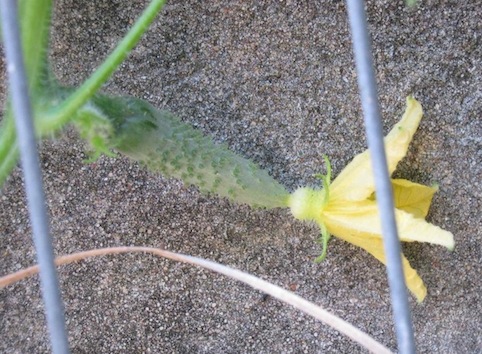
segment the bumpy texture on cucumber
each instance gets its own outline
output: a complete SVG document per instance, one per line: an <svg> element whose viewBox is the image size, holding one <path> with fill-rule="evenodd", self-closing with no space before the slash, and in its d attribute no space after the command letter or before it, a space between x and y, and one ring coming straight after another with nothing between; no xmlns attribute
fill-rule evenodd
<svg viewBox="0 0 482 354"><path fill-rule="evenodd" d="M186 184L198 186L202 192L215 193L238 203L244 203L254 207L272 208L286 207L289 194L284 187L251 161L236 154L222 145L216 144L210 139L168 112L158 110L146 102L133 98L113 98L98 94L92 101L89 111L94 114L103 116L113 124L113 130L108 139L108 146L147 166L151 170L161 172L164 176L179 178Z"/></svg>

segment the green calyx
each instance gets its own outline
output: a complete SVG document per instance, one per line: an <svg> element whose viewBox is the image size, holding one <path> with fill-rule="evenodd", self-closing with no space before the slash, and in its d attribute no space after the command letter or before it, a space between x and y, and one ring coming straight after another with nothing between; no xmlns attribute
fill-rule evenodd
<svg viewBox="0 0 482 354"><path fill-rule="evenodd" d="M322 219L322 213L324 209L329 202L329 191L330 187L332 170L330 161L326 155L323 156L325 162L327 171L326 175L320 174L314 175L322 181L323 189L314 189L305 187L297 189L289 198L288 204L294 217L300 220L311 221L315 221L320 227L321 233L319 241L322 245L322 252L320 256L315 259L315 262L321 262L326 256L328 242L330 238L330 235Z"/></svg>
<svg viewBox="0 0 482 354"><path fill-rule="evenodd" d="M89 154L89 158L84 162L89 163L96 161L102 154L111 157L115 157L116 155L109 148L107 141L113 133L113 127L110 121L92 104L88 104L81 109L75 122L77 128L81 137L88 142L92 151Z"/></svg>
<svg viewBox="0 0 482 354"><path fill-rule="evenodd" d="M327 205L329 201L329 188L331 181L331 177L332 171L331 164L327 155L323 155L323 158L325 162L327 172L326 175L320 174L315 174L315 177L319 178L322 181L324 193L323 202L323 207Z"/></svg>
<svg viewBox="0 0 482 354"><path fill-rule="evenodd" d="M331 181L331 177L332 171L331 164L327 155L322 155L325 162L327 173L324 175L318 174L317 177L321 179L323 184L324 192L325 190L323 201L323 208L327 205L329 201L329 189ZM323 222L319 222L320 230L321 228L321 233L320 237L318 241L322 244L322 252L320 256L315 259L316 263L322 262L325 258L327 253L328 242L330 238L330 234L327 229Z"/></svg>
<svg viewBox="0 0 482 354"><path fill-rule="evenodd" d="M324 223L319 223L319 224L321 230L321 234L319 239L318 240L319 244L320 242L322 246L322 251L321 255L316 258L314 262L318 263L322 262L325 258L327 253L328 242L331 236L328 231Z"/></svg>

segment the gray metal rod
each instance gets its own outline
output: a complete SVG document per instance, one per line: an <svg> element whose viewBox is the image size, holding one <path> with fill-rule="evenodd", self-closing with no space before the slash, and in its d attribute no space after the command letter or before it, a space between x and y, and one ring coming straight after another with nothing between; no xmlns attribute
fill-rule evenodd
<svg viewBox="0 0 482 354"><path fill-rule="evenodd" d="M69 353L64 314L56 268L54 262L54 255L50 235L40 168L33 124L31 108L28 91L28 85L25 72L19 28L17 4L15 0L0 0L3 34L13 111L15 116L18 143L20 151L29 211L38 263L40 267L40 277L43 300L45 305L47 324L50 335L52 350L54 354L60 354Z"/></svg>
<svg viewBox="0 0 482 354"><path fill-rule="evenodd" d="M387 268L399 353L404 354L415 353L415 348L412 324L401 258L401 249L396 226L393 197L384 144L380 110L377 94L377 86L373 66L372 52L363 0L347 0L349 17L360 92L365 122L367 139L370 152L376 188L377 201L380 212L382 230L384 241L384 246L387 262Z"/></svg>

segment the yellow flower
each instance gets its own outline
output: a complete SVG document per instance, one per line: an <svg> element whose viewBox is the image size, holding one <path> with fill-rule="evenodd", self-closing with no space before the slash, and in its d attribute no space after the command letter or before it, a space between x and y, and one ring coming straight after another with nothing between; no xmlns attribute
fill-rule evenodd
<svg viewBox="0 0 482 354"><path fill-rule="evenodd" d="M375 199L375 189L369 151L367 150L354 158L330 185L331 169L326 158L328 174L321 177L324 189L300 188L290 196L289 205L294 216L301 220L309 220L317 222L321 229L324 248L319 260L324 258L327 243L330 233L367 251L384 264L385 260L379 213ZM414 241L427 242L444 246L451 250L454 248L454 239L451 233L425 221L433 194L437 191L437 187L429 187L401 179L392 179L398 232L401 241L410 242ZM391 175L398 163L405 155L423 114L421 105L412 97L408 97L406 110L402 119L384 139L389 170ZM423 281L402 254L405 279L408 288L420 303L425 298L427 291Z"/></svg>

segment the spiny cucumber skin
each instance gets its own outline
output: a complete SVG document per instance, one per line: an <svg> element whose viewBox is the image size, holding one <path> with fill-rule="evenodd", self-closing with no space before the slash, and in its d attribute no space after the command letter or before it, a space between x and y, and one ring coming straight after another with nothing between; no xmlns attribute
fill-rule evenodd
<svg viewBox="0 0 482 354"><path fill-rule="evenodd" d="M115 99L97 95L98 104L104 112L114 123L115 133L110 143L114 149L145 165L152 170L161 172L164 176L182 179L186 185L197 185L202 192L214 193L238 203L244 203L254 207L271 208L286 207L288 202L289 194L284 187L249 160L238 155L221 145L217 145L210 139L166 111L158 111L148 103L132 98Z"/></svg>

